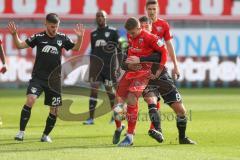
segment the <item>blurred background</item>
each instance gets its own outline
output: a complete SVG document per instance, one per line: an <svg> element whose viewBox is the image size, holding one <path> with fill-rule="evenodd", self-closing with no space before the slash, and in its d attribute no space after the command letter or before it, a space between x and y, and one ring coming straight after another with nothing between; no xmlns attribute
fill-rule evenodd
<svg viewBox="0 0 240 160"><path fill-rule="evenodd" d="M199 88L204 87L240 87L240 0L158 0L160 5L160 17L167 20L171 26L171 30L174 36L173 40L180 67L181 76L177 83L178 87L195 87ZM123 27L124 21L131 16L139 17L145 14L145 4L146 0L0 0L0 34L7 57L8 72L4 75L0 74L0 88L18 88L26 85L31 76L35 54L35 50L30 49L24 50L17 50L14 45L12 38L6 28L9 21L13 20L18 24L20 39L25 39L32 34L44 30L44 19L46 14L50 12L54 12L59 14L61 18L60 31L64 32L70 36L74 41L75 38L73 30L76 23L83 23L86 28L83 44L80 52L64 52L63 61L67 61L70 57L78 55L88 55L90 47L90 32L96 28L95 21L95 14L99 9L103 9L109 14L108 19L108 24L117 28L121 37L125 38L126 32ZM80 74L74 74L70 80L70 84L76 83L79 78ZM169 60L168 67L171 72L172 65Z"/></svg>

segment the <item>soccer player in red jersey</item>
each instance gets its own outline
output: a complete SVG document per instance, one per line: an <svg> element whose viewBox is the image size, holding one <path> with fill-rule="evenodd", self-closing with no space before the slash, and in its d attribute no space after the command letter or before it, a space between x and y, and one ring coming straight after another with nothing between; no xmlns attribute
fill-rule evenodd
<svg viewBox="0 0 240 160"><path fill-rule="evenodd" d="M168 104L175 112L177 116L177 126L179 134L179 144L195 144L197 143L188 138L185 134L187 123L186 110L182 102L182 98L171 77L168 73L166 68L164 68L160 75L157 79L151 80L146 88L143 92L144 98L147 103L151 103L156 106L157 101L155 97L159 97L159 93L164 100L164 103ZM173 37L171 34L169 24L164 20L157 17L158 13L158 8L159 8L157 0L147 0L146 7L147 13L149 17L152 21L152 33L158 36L158 38L164 40L167 47L168 53L174 65L173 74L173 79L178 79L180 75L179 72L177 61L173 45L171 40ZM136 57L129 60L128 63L135 63L140 61ZM149 129L149 135L154 138L150 131ZM161 128L159 131L161 132Z"/></svg>
<svg viewBox="0 0 240 160"><path fill-rule="evenodd" d="M3 66L2 64L2 68L0 68L0 73L3 73L4 74L7 70L5 57L5 53L3 47L2 46L2 42L0 39L0 58L2 62Z"/></svg>
<svg viewBox="0 0 240 160"><path fill-rule="evenodd" d="M147 31L141 29L139 21L135 18L130 18L125 22L125 27L128 33L128 39L129 43L128 56L132 56L143 57L148 56L154 52L152 51L156 51L161 53L161 61L159 67L160 68L156 74L152 76L151 71L152 63L146 62L148 63L141 63L141 68L137 71L127 71L123 76L119 83L117 90L117 105L124 103L125 100L127 100L127 111L128 129L126 138L118 146L128 146L133 144L133 134L135 129L138 111L138 99L147 85L150 78L154 78L159 76L161 72L161 68L163 68L166 62L167 58L167 51L162 41L159 40L157 36L154 35ZM120 139L120 135L123 128L120 121L115 120L117 128L114 134L113 139L113 144L117 144Z"/></svg>

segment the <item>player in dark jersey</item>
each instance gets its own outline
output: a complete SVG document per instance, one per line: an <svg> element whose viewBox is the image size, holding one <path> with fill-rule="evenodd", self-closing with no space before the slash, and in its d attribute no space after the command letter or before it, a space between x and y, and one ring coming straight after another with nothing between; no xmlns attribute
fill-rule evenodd
<svg viewBox="0 0 240 160"><path fill-rule="evenodd" d="M61 68L61 61L62 49L78 51L80 49L84 32L83 25L78 24L74 30L77 37L78 37L76 43L69 39L69 37L62 33L59 33L58 31L60 20L57 14L53 13L49 13L46 17L45 26L46 27L45 31L35 34L30 37L24 41L19 39L16 26L14 22L10 22L8 25L8 28L13 37L15 44L18 49L22 49L31 47L32 48L36 47L37 51L34 65L32 73L32 78L29 82L27 93L27 99L25 104L21 112L20 125L20 130L15 137L15 140L23 141L24 137L24 132L29 119L31 114L31 110L37 98L44 92L45 94L45 99L44 104L50 106L50 112L48 117L46 121L46 125L41 139L42 142L51 142L51 138L48 136L54 127L55 123L56 123L58 107L61 106L61 91L53 89L53 87L48 84L52 83L49 79L49 77L53 71L57 68ZM61 82L61 69L58 69L54 80L57 87L60 87Z"/></svg>
<svg viewBox="0 0 240 160"><path fill-rule="evenodd" d="M101 10L96 13L97 29L91 33L91 44L90 63L90 67L89 78L91 85L91 91L89 103L89 109L90 117L83 124L89 125L94 124L94 116L95 108L97 104L98 90L101 84L103 84L107 92L110 102L112 108L114 104L115 94L115 88L114 84L116 84L116 79L117 61L117 54L119 53L118 46L118 40L119 38L117 29L114 28L107 25L106 21L107 15L105 11Z"/></svg>
<svg viewBox="0 0 240 160"><path fill-rule="evenodd" d="M197 144L186 136L185 132L187 124L186 110L183 104L181 96L178 90L175 85L173 80L167 71L166 66L157 79L149 81L148 85L144 91L143 94L145 100L149 105L156 106L159 95L160 94L164 100L164 103L168 104L175 112L177 116L177 126L179 134L179 144ZM177 61L174 49L171 41L172 37L170 32L169 25L166 21L157 18L158 12L158 8L159 8L157 0L147 0L146 7L149 18L152 20L152 33L158 36L159 39L163 39L165 41L169 54L174 65L173 76L174 79L178 79L180 75L179 72ZM149 135L154 138L155 134L149 132ZM135 62L138 62L137 57L135 57ZM160 127L160 133L162 131ZM133 57L131 60L133 61Z"/></svg>
<svg viewBox="0 0 240 160"><path fill-rule="evenodd" d="M4 74L7 70L5 57L5 53L3 47L2 46L2 42L0 39L0 58L2 62L3 66L2 64L2 68L0 68L0 73L3 73Z"/></svg>

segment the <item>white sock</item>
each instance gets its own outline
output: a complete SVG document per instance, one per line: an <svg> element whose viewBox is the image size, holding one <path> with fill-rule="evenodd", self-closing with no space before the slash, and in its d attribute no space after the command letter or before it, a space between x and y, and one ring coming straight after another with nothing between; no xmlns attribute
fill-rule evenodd
<svg viewBox="0 0 240 160"><path fill-rule="evenodd" d="M122 129L122 126L116 129L119 131L123 130Z"/></svg>
<svg viewBox="0 0 240 160"><path fill-rule="evenodd" d="M127 135L132 142L133 140L133 134L127 134Z"/></svg>

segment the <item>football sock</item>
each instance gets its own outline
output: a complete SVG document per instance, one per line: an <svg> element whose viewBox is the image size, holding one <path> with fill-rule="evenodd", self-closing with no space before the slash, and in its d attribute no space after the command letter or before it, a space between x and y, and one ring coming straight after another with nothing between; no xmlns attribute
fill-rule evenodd
<svg viewBox="0 0 240 160"><path fill-rule="evenodd" d="M122 126L121 121L115 120L116 127L119 132L122 128Z"/></svg>
<svg viewBox="0 0 240 160"><path fill-rule="evenodd" d="M45 129L43 133L46 135L50 135L49 134L52 130L54 128L56 121L57 116L56 118L56 116L50 113L49 114L49 115L46 121L46 124Z"/></svg>
<svg viewBox="0 0 240 160"><path fill-rule="evenodd" d="M20 123L20 131L25 131L26 126L30 118L31 112L31 108L25 105L24 105L21 112Z"/></svg>
<svg viewBox="0 0 240 160"><path fill-rule="evenodd" d="M181 139L185 138L185 134L187 123L187 117L183 116L179 117L181 116L177 116L177 126L179 134L179 139Z"/></svg>
<svg viewBox="0 0 240 160"><path fill-rule="evenodd" d="M134 134L135 129L137 121L138 113L138 106L137 104L135 105L128 105L127 108L127 115L128 125L128 129L127 133L132 134Z"/></svg>
<svg viewBox="0 0 240 160"><path fill-rule="evenodd" d="M108 92L107 92L109 99L111 107L112 109L115 103L115 94Z"/></svg>
<svg viewBox="0 0 240 160"><path fill-rule="evenodd" d="M97 104L97 97L90 97L89 103L89 107L90 117L92 119L94 119L95 108Z"/></svg>
<svg viewBox="0 0 240 160"><path fill-rule="evenodd" d="M153 125L156 130L160 131L160 127L161 129L160 124L160 114L159 116L157 108L155 104L149 104L148 106L149 116L151 121Z"/></svg>
<svg viewBox="0 0 240 160"><path fill-rule="evenodd" d="M127 138L128 136L130 140L133 141L133 134L131 134L127 133Z"/></svg>
<svg viewBox="0 0 240 160"><path fill-rule="evenodd" d="M158 101L156 107L158 111L160 108L160 102ZM152 129L156 129L155 128L152 122L151 122L150 126L150 130ZM161 114L159 115L160 117L160 132L161 130Z"/></svg>
<svg viewBox="0 0 240 160"><path fill-rule="evenodd" d="M156 108L157 106L157 110L159 110L161 106L160 107L160 102L158 100L157 104Z"/></svg>

